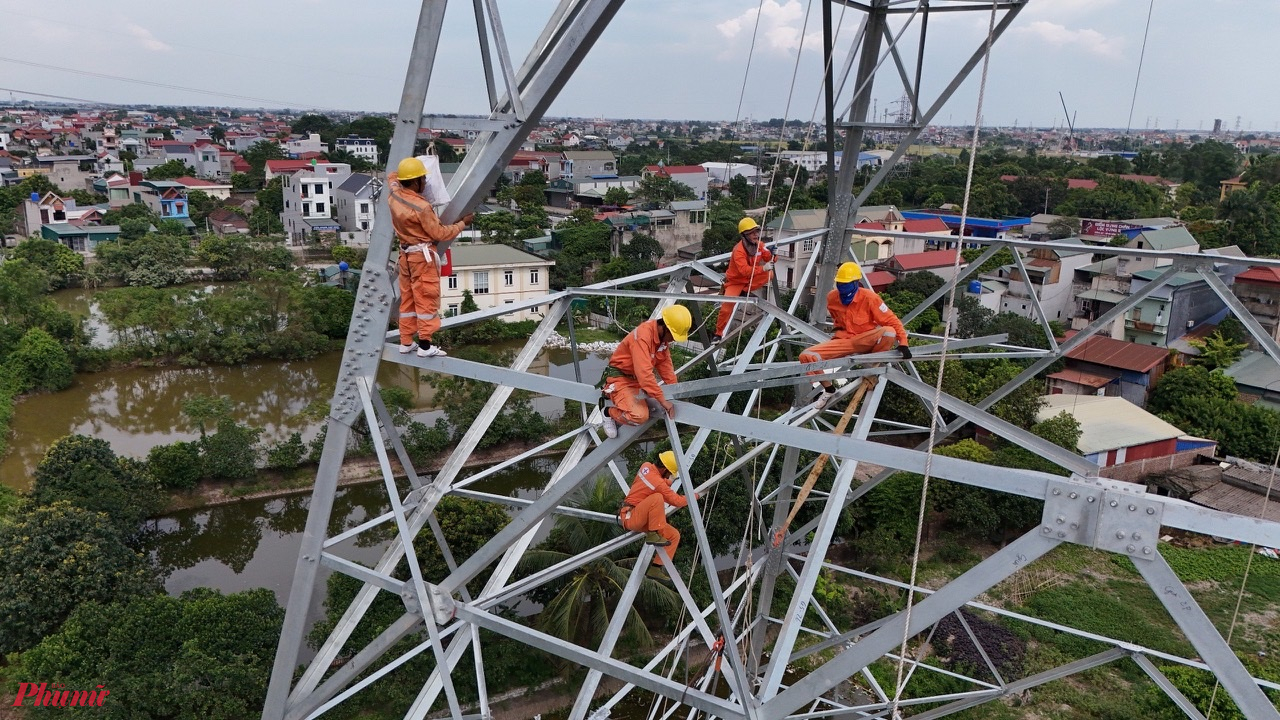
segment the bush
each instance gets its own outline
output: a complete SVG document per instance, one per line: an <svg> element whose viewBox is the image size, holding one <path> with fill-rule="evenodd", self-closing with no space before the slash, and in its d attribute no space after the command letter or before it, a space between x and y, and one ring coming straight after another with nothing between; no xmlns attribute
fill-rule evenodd
<svg viewBox="0 0 1280 720"><path fill-rule="evenodd" d="M188 489L194 487L201 477L200 454L200 447L198 443L179 441L171 444L156 446L148 453L147 468L153 479L162 487L168 489Z"/></svg>
<svg viewBox="0 0 1280 720"><path fill-rule="evenodd" d="M72 384L74 377L74 368L66 351L48 332L38 327L33 327L24 334L14 350L9 354L6 362L23 391L56 391L65 389Z"/></svg>
<svg viewBox="0 0 1280 720"><path fill-rule="evenodd" d="M302 440L300 432L294 432L287 439L273 445L267 450L267 468L274 470L291 470L297 468L307 454L307 448Z"/></svg>
<svg viewBox="0 0 1280 720"><path fill-rule="evenodd" d="M202 466L205 478L217 480L239 480L251 478L256 474L258 455L257 442L263 430L241 426L226 417L218 422L216 432L200 439Z"/></svg>
<svg viewBox="0 0 1280 720"><path fill-rule="evenodd" d="M57 440L48 450L35 472L31 498L36 504L47 504L64 500L89 511L105 513L117 526L122 536L134 534L145 519L160 508L161 500L155 483L136 461L117 457L107 441L82 435L70 435Z"/></svg>

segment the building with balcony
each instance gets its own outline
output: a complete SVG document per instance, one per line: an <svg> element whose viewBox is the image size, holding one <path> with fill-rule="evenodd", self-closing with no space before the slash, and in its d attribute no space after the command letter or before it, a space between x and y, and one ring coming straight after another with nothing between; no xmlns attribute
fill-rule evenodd
<svg viewBox="0 0 1280 720"><path fill-rule="evenodd" d="M469 291L481 310L533 299L549 293L549 277L554 261L502 244L467 244L454 242L450 248L453 274L442 278L441 305L447 316L459 314L464 291ZM506 320L540 319L549 306L537 306L505 316Z"/></svg>
<svg viewBox="0 0 1280 720"><path fill-rule="evenodd" d="M293 246L300 246L315 239L317 234L329 232L336 233L342 228L334 217L335 211L333 202L335 186L340 186L351 174L350 165L343 163L317 163L307 162L304 169L291 172L283 172L282 190L284 207L279 217Z"/></svg>
<svg viewBox="0 0 1280 720"><path fill-rule="evenodd" d="M1056 242L1076 246L1081 250L1070 250L1058 248L1033 248L1024 259L1026 275L1015 264L1001 267L992 278L1008 284L995 311L1014 313L1037 321L1032 294L1038 298L1048 320L1069 321L1076 312L1076 301L1072 291L1076 271L1090 264L1092 252L1078 237Z"/></svg>
<svg viewBox="0 0 1280 720"><path fill-rule="evenodd" d="M336 138L334 142L334 150L347 152L372 164L377 165L379 158L379 153L376 141L371 138L362 138L355 135L349 135L343 138Z"/></svg>
<svg viewBox="0 0 1280 720"><path fill-rule="evenodd" d="M1232 286L1233 292L1274 340L1280 341L1280 268L1264 266L1257 266L1237 275ZM1258 349L1258 343L1250 336L1249 341L1251 348Z"/></svg>
<svg viewBox="0 0 1280 720"><path fill-rule="evenodd" d="M827 221L827 208L805 210L793 210L765 225L771 240L783 240L826 227ZM779 248L776 259L776 274L780 288L794 288L819 242L816 237ZM886 251L885 258L905 250L918 252L924 248L924 240L902 239L856 235L851 232L845 238L855 254L871 255L873 251L878 259L882 250ZM864 206L857 210L853 222L866 228L905 230L905 219L894 205Z"/></svg>
<svg viewBox="0 0 1280 720"><path fill-rule="evenodd" d="M173 220L182 223L189 230L195 228L194 223L190 220L186 186L176 181L143 179L134 181L131 187L134 202L145 204L163 220Z"/></svg>
<svg viewBox="0 0 1280 720"><path fill-rule="evenodd" d="M581 151L573 150L563 152L560 159L559 175L563 177L578 178L588 178L598 176L618 176L618 167L614 152L599 150L591 150Z"/></svg>
<svg viewBox="0 0 1280 720"><path fill-rule="evenodd" d="M341 227L343 243L351 245L367 245L374 219L374 178L369 175L355 172L334 189L335 217Z"/></svg>

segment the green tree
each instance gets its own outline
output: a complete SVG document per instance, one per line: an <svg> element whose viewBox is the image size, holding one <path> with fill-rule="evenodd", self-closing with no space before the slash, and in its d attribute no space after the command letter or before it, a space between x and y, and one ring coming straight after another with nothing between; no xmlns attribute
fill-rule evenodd
<svg viewBox="0 0 1280 720"><path fill-rule="evenodd" d="M335 125L333 121L326 116L317 114L306 114L291 123L290 130L293 134L305 136L314 133L324 136L330 134L334 129Z"/></svg>
<svg viewBox="0 0 1280 720"><path fill-rule="evenodd" d="M204 228L206 219L210 213L222 206L221 202L201 190L190 190L187 195L189 219L199 228Z"/></svg>
<svg viewBox="0 0 1280 720"><path fill-rule="evenodd" d="M640 186L635 193L635 197L651 203L662 204L680 200L693 200L697 198L692 188L669 177L654 174L642 179Z"/></svg>
<svg viewBox="0 0 1280 720"><path fill-rule="evenodd" d="M229 418L224 418L218 421L216 433L202 437L200 441L202 462L205 477L216 480L228 480L232 481L252 478L257 472L258 453L257 442L263 430L239 425Z"/></svg>
<svg viewBox="0 0 1280 720"><path fill-rule="evenodd" d="M147 471L159 486L168 489L189 489L195 487L201 476L199 450L199 444L191 442L180 441L165 445L159 445L152 448L148 455L146 467Z"/></svg>
<svg viewBox="0 0 1280 720"><path fill-rule="evenodd" d="M170 718L174 720L235 719L258 715L267 686L284 614L268 588L226 595L207 588L186 592L179 598L157 595L125 602L84 602L60 630L23 655L14 675L24 680L60 682L70 688L93 687L109 677L113 696L95 714L111 720L131 720L135 718Z"/></svg>
<svg viewBox="0 0 1280 720"><path fill-rule="evenodd" d="M231 177L231 184L234 191L239 192L254 191L258 190L260 184L251 174L245 173L234 173Z"/></svg>
<svg viewBox="0 0 1280 720"><path fill-rule="evenodd" d="M311 329L324 336L337 339L343 338L347 335L356 297L350 292L329 285L318 285L305 288L301 291L299 303L305 310Z"/></svg>
<svg viewBox="0 0 1280 720"><path fill-rule="evenodd" d="M135 461L117 456L105 440L76 434L63 437L51 445L35 471L31 497L36 504L47 505L59 501L66 501L90 511L103 513L115 523L124 538L137 532L143 520L160 509L162 500L155 483L144 471L143 466Z"/></svg>
<svg viewBox="0 0 1280 720"><path fill-rule="evenodd" d="M149 180L169 180L180 177L194 175L195 171L180 160L174 159L152 168L145 173L145 178Z"/></svg>
<svg viewBox="0 0 1280 720"><path fill-rule="evenodd" d="M1244 349L1248 347L1247 343L1234 341L1223 335L1221 331L1215 331L1212 335L1203 340L1193 340L1189 342L1201 352L1193 362L1204 366L1211 370L1218 369L1225 369L1238 361Z"/></svg>
<svg viewBox="0 0 1280 720"><path fill-rule="evenodd" d="M209 128L208 134L210 138L214 143L221 144L225 140L226 134L225 128L220 125L215 124Z"/></svg>
<svg viewBox="0 0 1280 720"><path fill-rule="evenodd" d="M85 266L84 257L61 243L40 238L33 238L21 242L11 253L12 259L23 259L40 268L47 274L51 289L66 287L72 281L83 275Z"/></svg>
<svg viewBox="0 0 1280 720"><path fill-rule="evenodd" d="M603 202L607 205L620 206L626 205L630 198L630 194L626 189L619 187L610 187L604 194Z"/></svg>
<svg viewBox="0 0 1280 720"><path fill-rule="evenodd" d="M288 438L273 445L267 451L266 467L273 470L291 470L298 467L306 456L307 449L301 438L301 432L294 432Z"/></svg>
<svg viewBox="0 0 1280 720"><path fill-rule="evenodd" d="M67 352L60 343L41 327L32 327L24 333L17 345L7 356L5 366L23 391L57 391L69 388L74 379L74 367Z"/></svg>
<svg viewBox="0 0 1280 720"><path fill-rule="evenodd" d="M146 205L141 203L132 203L118 208L112 209L103 214L103 225L122 225L125 220L146 220L148 226L159 222L159 216Z"/></svg>
<svg viewBox="0 0 1280 720"><path fill-rule="evenodd" d="M269 160L286 158L286 154L279 144L268 140L263 140L256 143L241 153L242 158L251 166L251 175L260 180L264 179L265 171L265 164Z"/></svg>
<svg viewBox="0 0 1280 720"><path fill-rule="evenodd" d="M0 626L0 652L8 653L28 649L57 629L77 605L88 602L110 603L153 594L159 590L159 584L146 558L127 547L109 517L62 501L21 511L9 522L0 524L0 616L7 618Z"/></svg>
<svg viewBox="0 0 1280 720"><path fill-rule="evenodd" d="M1238 398L1238 392L1233 380L1221 372L1215 372L1201 365L1192 365L1171 370L1163 374L1148 398L1147 410L1157 414L1172 413L1178 415L1185 414L1186 403L1191 399L1216 400L1235 402Z"/></svg>
<svg viewBox="0 0 1280 720"><path fill-rule="evenodd" d="M258 209L262 209L274 215L278 215L284 210L283 201L283 176L277 176L263 186L255 195L258 205Z"/></svg>
<svg viewBox="0 0 1280 720"><path fill-rule="evenodd" d="M161 287L183 283L188 279L187 265L193 254L189 239L184 235L150 233L137 238L126 238L123 234L116 242L102 243L97 248L98 261L105 274L134 287Z"/></svg>

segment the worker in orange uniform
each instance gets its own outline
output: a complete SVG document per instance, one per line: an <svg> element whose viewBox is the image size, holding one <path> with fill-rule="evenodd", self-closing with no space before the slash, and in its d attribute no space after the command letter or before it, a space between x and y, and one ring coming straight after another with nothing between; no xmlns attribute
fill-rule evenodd
<svg viewBox="0 0 1280 720"><path fill-rule="evenodd" d="M659 455L661 467L649 462L644 463L635 477L618 515L620 523L626 530L646 533L645 542L660 547L665 547L667 555L674 560L681 536L679 531L667 522L665 506L670 505L677 508L687 507L688 500L671 489L671 480L679 471L674 451L665 451ZM660 553L655 553L653 565L659 568L663 564Z"/></svg>
<svg viewBox="0 0 1280 720"><path fill-rule="evenodd" d="M419 357L445 356L446 352L431 343L432 336L440 327L440 294L439 256L436 251L437 243L453 240L472 220L474 215L469 213L456 223L443 225L432 206L422 195L426 177L425 163L411 156L400 161L396 172L387 176L391 191L389 204L392 226L400 244L399 265L399 281L401 296L399 323L401 355L416 350ZM416 331L418 338L416 347L413 340Z"/></svg>
<svg viewBox="0 0 1280 720"><path fill-rule="evenodd" d="M830 340L808 348L800 354L800 363L811 363L854 355L887 351L897 345L903 359L911 359L907 333L900 320L875 292L860 285L862 271L857 263L847 262L839 267L836 276L836 287L827 295L827 308L833 324L834 337ZM813 381L813 388L824 388L815 403L818 408L824 408L835 390L829 382ZM815 370L806 374L821 375L823 371Z"/></svg>
<svg viewBox="0 0 1280 720"><path fill-rule="evenodd" d="M754 292L766 286L771 278L774 256L760 240L760 227L753 218L745 217L738 224L740 240L734 247L724 276L723 295L727 297L737 297ZM711 342L720 342L735 311L735 303L722 303L718 316L716 330Z"/></svg>
<svg viewBox="0 0 1280 720"><path fill-rule="evenodd" d="M640 397L639 391L659 402L669 417L674 417L674 406L665 398L659 382L674 385L677 381L668 345L673 341L687 341L692 322L689 310L681 305L672 305L663 309L660 318L647 320L626 336L612 354L601 381L603 392L602 400L612 400L612 406L606 407L603 428L607 438L616 438L619 424L638 425L648 420L649 410L644 398Z"/></svg>

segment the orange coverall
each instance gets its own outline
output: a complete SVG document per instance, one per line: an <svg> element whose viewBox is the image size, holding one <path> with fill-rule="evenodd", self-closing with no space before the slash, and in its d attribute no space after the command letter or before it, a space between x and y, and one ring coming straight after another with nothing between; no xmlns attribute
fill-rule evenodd
<svg viewBox="0 0 1280 720"><path fill-rule="evenodd" d="M388 175L388 184L391 189L389 204L392 225L400 244L399 267L399 280L401 296L399 320L400 341L402 345L411 345L415 331L421 340L429 343L433 334L440 328L440 299L441 291L438 260L434 255L436 243L451 240L459 234L466 225L460 222L444 226L429 202L420 195L401 186L394 172Z"/></svg>
<svg viewBox="0 0 1280 720"><path fill-rule="evenodd" d="M680 508L687 506L687 499L671 489L669 480L664 478L655 464L646 462L640 469L619 512L620 522L626 530L637 532L656 531L671 544L664 548L673 560L681 537L679 531L666 521L665 504ZM656 552L652 564L662 566L661 554Z"/></svg>
<svg viewBox="0 0 1280 720"><path fill-rule="evenodd" d="M756 251L754 256L748 254L745 244L741 239L734 247L725 275L723 294L727 297L738 297L766 286L772 273L764 269L765 264L772 261L774 256L762 243L756 243ZM734 313L735 303L722 303L718 315L715 335L723 336L728 325L730 318ZM740 320L744 312L740 308L736 314Z"/></svg>
<svg viewBox="0 0 1280 720"><path fill-rule="evenodd" d="M895 337L897 345L906 345L908 341L907 333L901 322L876 293L862 286L848 306L841 303L838 290L831 290L827 297L827 309L833 323L834 335L833 339L808 348L800 354L800 363L809 363L861 354L886 351L895 347ZM817 370L806 373L810 375L821 375L822 371Z"/></svg>
<svg viewBox="0 0 1280 720"><path fill-rule="evenodd" d="M675 384L677 380L667 345L663 342L657 320L647 320L626 336L612 354L605 372L603 392L614 404L606 411L619 424L639 425L649 418L648 406L638 393L641 389L649 397L662 402L666 400L655 376L655 371L666 384Z"/></svg>

